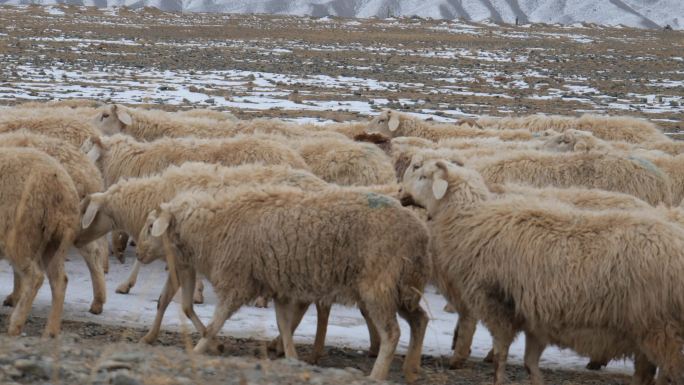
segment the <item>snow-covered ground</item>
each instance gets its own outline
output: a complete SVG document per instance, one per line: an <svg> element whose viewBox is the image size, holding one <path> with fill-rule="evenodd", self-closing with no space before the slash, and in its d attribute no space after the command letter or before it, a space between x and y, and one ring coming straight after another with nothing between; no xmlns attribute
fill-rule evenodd
<svg viewBox="0 0 684 385"><path fill-rule="evenodd" d="M133 263L134 249L128 248L127 261L124 266L112 258L107 279L107 302L101 315L93 315L87 312L93 295L89 275L84 262L73 250L70 254L66 267L69 280L67 291L64 319L134 327L149 327L156 312L156 301L166 278L163 262L159 261L143 268L136 287L127 295L116 294L114 290L126 277ZM431 318L425 339L424 354L436 356L451 354L450 347L457 316L443 311L445 300L430 286L424 298L424 306ZM331 313L326 345L359 349L367 349L369 344L367 330L363 319L356 308L335 306ZM245 306L226 322L222 332L230 336L270 340L278 334L273 308L263 309ZM549 348L542 354L541 367L583 370L588 360L578 356L568 350ZM295 334L295 342L302 344L312 344L315 335L316 321L315 309L311 307ZM179 303L173 302L167 311L163 326L166 330L180 330L181 325L193 328L182 312ZM491 338L485 328L479 325L472 345L472 356L477 359L484 357L491 347ZM196 312L205 324L211 319L217 299L209 286L205 285L205 304L195 305ZM50 287L45 283L38 294L30 316L46 317L50 306ZM0 296L8 295L12 289L12 273L9 264L3 260L0 264ZM522 363L524 348L524 339L519 337L511 347L510 363ZM632 373L632 363L619 361L610 363L607 372ZM406 323L400 319L401 333L399 352L405 352L408 344L409 329ZM10 308L0 308L0 313L8 315Z"/></svg>

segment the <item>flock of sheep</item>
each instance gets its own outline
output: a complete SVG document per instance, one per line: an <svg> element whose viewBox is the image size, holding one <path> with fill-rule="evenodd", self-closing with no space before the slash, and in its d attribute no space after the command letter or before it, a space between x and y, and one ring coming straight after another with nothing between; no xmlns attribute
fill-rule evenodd
<svg viewBox="0 0 684 385"><path fill-rule="evenodd" d="M369 122L311 125L265 119L239 120L228 113L205 110L169 112L69 101L26 104L0 110L0 255L10 261L14 272L14 290L3 303L14 308L9 321L9 335L20 334L45 273L52 291L52 305L44 334L58 335L67 281L64 269L65 253L74 245L84 257L93 281L92 314L103 312L110 232L113 253L121 258L132 237L138 258L128 280L116 289L127 294L135 284L141 265L163 258L170 268L153 326L143 340L152 344L157 338L165 310L180 287L183 310L202 337L194 348L197 353L219 349L215 337L227 319L243 305L273 301L280 335L270 346L288 357L298 357L291 337L310 304L317 305L318 326L311 360L315 362L323 352L328 317L332 303L357 305L369 327L371 355L377 355L370 377L386 379L399 337L397 313L409 323L411 336L403 367L407 382L416 380L428 318L420 303L425 286L434 283L460 317L453 339L452 369L467 360L478 320L490 330L494 343L488 359L496 363L494 384L503 384L508 348L518 333L525 333L525 362L533 385L543 384L538 360L548 344L569 348L591 358L590 367L599 368L612 359L633 358L636 366L632 384L684 383L684 212L679 206L684 196L684 143L672 141L650 122L634 118L585 115L581 117L543 116L466 119L453 123L430 122L387 109ZM192 309L202 301L203 278L211 284L219 300L212 320L206 327Z"/></svg>

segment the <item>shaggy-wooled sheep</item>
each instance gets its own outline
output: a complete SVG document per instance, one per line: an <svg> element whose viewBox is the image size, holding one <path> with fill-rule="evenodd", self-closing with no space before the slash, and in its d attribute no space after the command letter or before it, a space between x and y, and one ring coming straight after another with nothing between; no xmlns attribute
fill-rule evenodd
<svg viewBox="0 0 684 385"><path fill-rule="evenodd" d="M401 208L396 200L381 195L336 189L308 192L290 187L261 185L257 187L242 187L214 194L193 191L181 194L151 214L139 237L138 249L139 257L145 263L168 255L178 269L184 293L194 285L195 268L211 282L219 299L212 321L204 331L194 351L203 353L228 318L243 305L260 295L273 296L276 306L276 314L287 357L296 357L291 332L292 301L310 302L331 301L342 303L360 303L367 311L380 336L380 350L371 374L374 379L385 379L400 335L395 313L407 319L411 328L411 338L403 369L408 381L414 380L420 367L420 352L428 317L418 304L430 270L430 260L427 254L427 232L423 223L410 211ZM197 328L204 329L192 308L191 295L184 295L182 306Z"/></svg>

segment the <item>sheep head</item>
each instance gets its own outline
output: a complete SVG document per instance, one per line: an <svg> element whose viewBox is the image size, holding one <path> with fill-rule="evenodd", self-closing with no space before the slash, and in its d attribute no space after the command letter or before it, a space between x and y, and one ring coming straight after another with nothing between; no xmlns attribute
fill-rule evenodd
<svg viewBox="0 0 684 385"><path fill-rule="evenodd" d="M89 243L103 236L114 229L114 223L112 218L106 208L106 193L94 193L84 198L80 204L81 230L75 242L76 247L80 247Z"/></svg>
<svg viewBox="0 0 684 385"><path fill-rule="evenodd" d="M433 217L443 210L444 206L454 203L461 205L469 205L486 199L489 192L482 177L476 171L454 164L442 159L425 160L419 155L415 155L404 174L400 195L400 200L404 206L413 205L427 209L429 215Z"/></svg>
<svg viewBox="0 0 684 385"><path fill-rule="evenodd" d="M398 132L401 121L401 117L399 112L387 109L385 109L377 116L372 119L369 123L366 131L369 133L378 133L391 138L392 137L400 136Z"/></svg>
<svg viewBox="0 0 684 385"><path fill-rule="evenodd" d="M595 137L589 132L573 129L569 129L564 132L549 136L549 138L542 144L541 148L545 150L560 152L587 152L601 147Z"/></svg>
<svg viewBox="0 0 684 385"><path fill-rule="evenodd" d="M171 245L170 239L168 235L173 229L174 221L172 214L166 208L167 204L162 204L161 208L151 211L148 215L145 225L141 230L136 243L136 251L140 262L147 264L161 258L169 258L171 254L175 254L177 251L175 247Z"/></svg>
<svg viewBox="0 0 684 385"><path fill-rule="evenodd" d="M99 128L101 132L107 135L112 135L118 133L125 132L127 126L132 125L133 121L131 115L126 107L116 104L103 106L99 109L94 121L95 126Z"/></svg>

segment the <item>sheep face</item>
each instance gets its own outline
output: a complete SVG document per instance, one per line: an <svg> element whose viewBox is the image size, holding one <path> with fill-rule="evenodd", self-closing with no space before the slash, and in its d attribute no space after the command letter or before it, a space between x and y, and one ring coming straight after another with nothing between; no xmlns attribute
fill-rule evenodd
<svg viewBox="0 0 684 385"><path fill-rule="evenodd" d="M589 151L593 146L594 139L592 134L588 132L571 129L566 131L563 133L559 133L551 136L542 144L541 149L549 151L561 152L584 151Z"/></svg>
<svg viewBox="0 0 684 385"><path fill-rule="evenodd" d="M424 161L419 155L414 156L409 166L404 173L400 195L400 200L403 206L413 205L427 209L429 213L433 212L438 203L446 194L448 187L448 183L446 179L449 167L446 161L442 160L434 160Z"/></svg>
<svg viewBox="0 0 684 385"><path fill-rule="evenodd" d="M104 194L100 193L95 193L83 199L80 205L81 223L81 230L75 242L76 247L81 247L103 236L109 232L114 228L114 224L111 215L108 214L106 208L106 199Z"/></svg>
<svg viewBox="0 0 684 385"><path fill-rule="evenodd" d="M167 237L167 233L170 229L171 225L171 215L167 212L163 210L155 210L150 212L145 223L138 237L136 245L136 249L138 260L144 264L150 263L157 259L164 258L166 254L164 246L164 237Z"/></svg>
<svg viewBox="0 0 684 385"><path fill-rule="evenodd" d="M122 106L114 104L115 105L110 105L100 108L94 122L97 127L106 135L111 135L125 131L126 127L132 125L132 118L126 108Z"/></svg>
<svg viewBox="0 0 684 385"><path fill-rule="evenodd" d="M397 131L400 125L400 117L398 112L386 109L381 113L370 121L367 129L368 133L378 133L388 137L393 137L398 136Z"/></svg>

